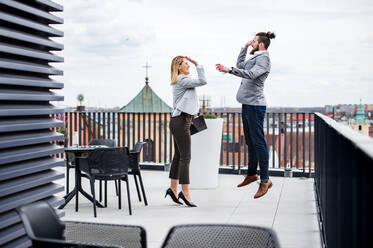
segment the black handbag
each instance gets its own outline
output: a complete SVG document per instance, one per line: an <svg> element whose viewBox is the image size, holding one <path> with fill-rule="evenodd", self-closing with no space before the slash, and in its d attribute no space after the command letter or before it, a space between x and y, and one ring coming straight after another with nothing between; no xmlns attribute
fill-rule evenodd
<svg viewBox="0 0 373 248"><path fill-rule="evenodd" d="M201 115L193 119L192 123L190 127L190 131L191 135L202 131L208 128L207 127L204 117Z"/></svg>

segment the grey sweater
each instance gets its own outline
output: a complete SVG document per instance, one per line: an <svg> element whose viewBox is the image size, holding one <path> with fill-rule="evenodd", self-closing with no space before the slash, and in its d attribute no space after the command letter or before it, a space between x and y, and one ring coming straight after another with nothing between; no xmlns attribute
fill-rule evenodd
<svg viewBox="0 0 373 248"><path fill-rule="evenodd" d="M246 56L247 52L247 48L242 48L237 60L237 68L232 67L231 74L235 75L242 78L241 84L237 93L236 97L237 101L243 104L250 105L262 106L266 106L266 102L264 94L264 83L269 73L271 68L271 64L268 51L259 51L255 52L253 56L249 60L245 61Z"/></svg>
<svg viewBox="0 0 373 248"><path fill-rule="evenodd" d="M195 87L203 86L203 85L207 84L203 67L202 65L198 65L196 68L198 76L198 79L193 79L186 75L182 74L179 75L176 84L172 86L173 98L173 107L174 109L172 113L172 117L178 116L183 112L193 115L197 114L199 110L197 93Z"/></svg>

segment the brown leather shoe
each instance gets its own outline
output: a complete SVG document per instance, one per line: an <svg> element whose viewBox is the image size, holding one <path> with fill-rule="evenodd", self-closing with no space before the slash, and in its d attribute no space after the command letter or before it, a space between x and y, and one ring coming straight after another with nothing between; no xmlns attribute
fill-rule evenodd
<svg viewBox="0 0 373 248"><path fill-rule="evenodd" d="M245 186L249 184L258 180L259 179L258 175L253 175L251 176L246 176L242 183L238 184L237 187L240 187Z"/></svg>
<svg viewBox="0 0 373 248"><path fill-rule="evenodd" d="M264 196L267 193L268 189L272 187L272 183L269 179L267 183L261 182L260 183L259 188L257 192L254 196L254 199Z"/></svg>

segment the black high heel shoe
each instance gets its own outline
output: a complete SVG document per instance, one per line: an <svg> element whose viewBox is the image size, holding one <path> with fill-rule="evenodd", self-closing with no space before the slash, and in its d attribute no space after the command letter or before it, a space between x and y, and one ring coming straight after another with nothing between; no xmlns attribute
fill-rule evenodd
<svg viewBox="0 0 373 248"><path fill-rule="evenodd" d="M172 188L168 188L165 195L165 199L167 196L168 195L169 195L175 203L179 204L183 205L182 204L178 199L171 189Z"/></svg>
<svg viewBox="0 0 373 248"><path fill-rule="evenodd" d="M195 203L190 202L187 200L182 192L181 191L178 195L178 199L180 198L184 201L187 206L192 207L197 207L197 205L193 204Z"/></svg>

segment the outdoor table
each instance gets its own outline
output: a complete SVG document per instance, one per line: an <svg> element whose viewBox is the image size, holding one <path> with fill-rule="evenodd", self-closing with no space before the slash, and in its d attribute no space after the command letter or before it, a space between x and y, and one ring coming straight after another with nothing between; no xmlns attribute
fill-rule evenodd
<svg viewBox="0 0 373 248"><path fill-rule="evenodd" d="M78 194L79 192L89 200L93 203L94 202L93 197L83 190L82 186L81 185L81 172L79 163L79 159L76 159L75 164L75 186L73 190L66 195L64 196L65 202L65 203L58 207L62 210L75 195L76 202L75 207L76 213L78 210ZM88 146L74 146L66 147L65 149L65 153L74 153L75 157L79 157L83 154L85 154L93 151L98 148L109 148L108 146L102 145L90 145ZM97 206L98 207L103 208L104 206L97 201L96 200Z"/></svg>

